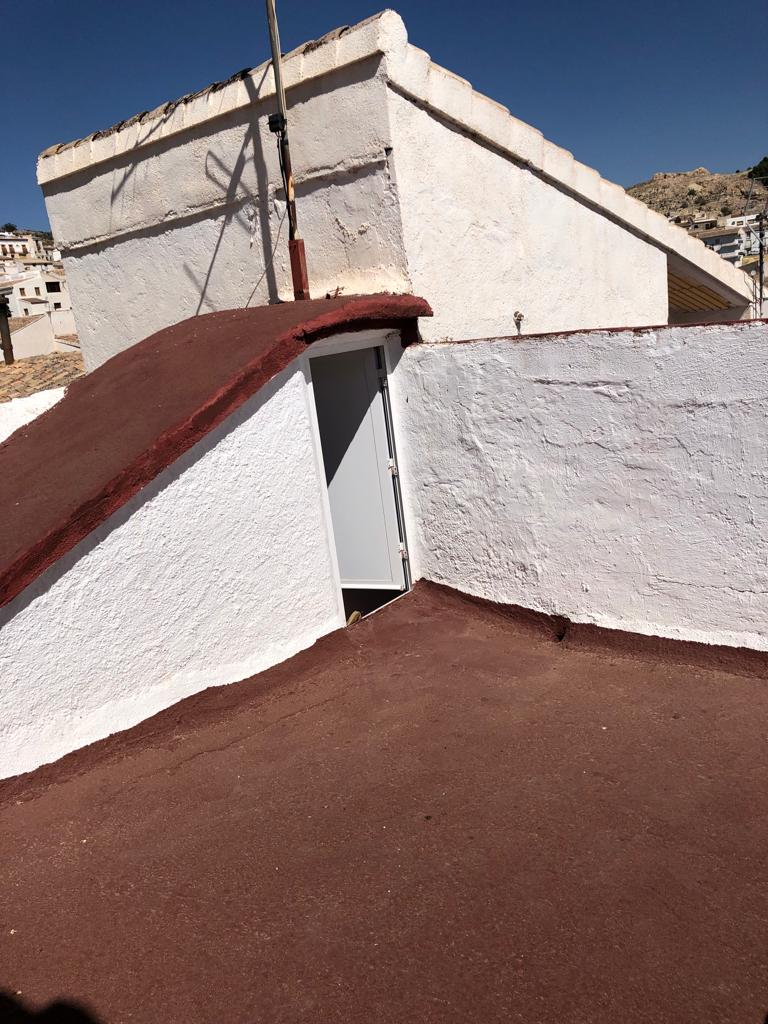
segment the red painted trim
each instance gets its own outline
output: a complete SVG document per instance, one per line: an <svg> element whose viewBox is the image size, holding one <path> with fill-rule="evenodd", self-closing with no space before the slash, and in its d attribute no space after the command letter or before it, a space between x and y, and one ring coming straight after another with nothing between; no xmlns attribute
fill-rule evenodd
<svg viewBox="0 0 768 1024"><path fill-rule="evenodd" d="M5 605L215 427L219 425L317 339L331 334L377 326L398 326L433 313L426 301L412 296L383 294L279 304L255 309L226 311L191 319L164 330L127 349L70 386L63 400L0 445L0 523L0 606Z"/></svg>
<svg viewBox="0 0 768 1024"><path fill-rule="evenodd" d="M294 299L299 300L310 300L306 259L304 239L291 239L288 243L294 293Z"/></svg>

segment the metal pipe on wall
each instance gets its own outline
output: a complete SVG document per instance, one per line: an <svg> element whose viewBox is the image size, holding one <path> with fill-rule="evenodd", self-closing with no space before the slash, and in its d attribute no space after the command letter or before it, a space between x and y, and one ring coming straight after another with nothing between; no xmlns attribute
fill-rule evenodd
<svg viewBox="0 0 768 1024"><path fill-rule="evenodd" d="M0 350L2 350L5 364L10 365L14 363L14 356L12 340L9 323L10 311L7 296L0 296Z"/></svg>
<svg viewBox="0 0 768 1024"><path fill-rule="evenodd" d="M266 0L266 10L269 29L278 112L269 116L269 127L278 137L278 149L281 172L286 198L289 227L289 251L294 295L295 299L310 299L304 242L299 235L298 229L293 176L288 135L287 111L282 74L282 58L276 12L274 0Z"/></svg>

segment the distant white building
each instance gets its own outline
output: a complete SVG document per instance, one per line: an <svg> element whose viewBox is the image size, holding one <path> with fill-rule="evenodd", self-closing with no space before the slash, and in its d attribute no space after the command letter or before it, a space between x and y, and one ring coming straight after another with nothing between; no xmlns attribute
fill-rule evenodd
<svg viewBox="0 0 768 1024"><path fill-rule="evenodd" d="M750 227L757 228L759 221L759 213L751 213L738 216L732 216L725 218L724 223L730 227Z"/></svg>
<svg viewBox="0 0 768 1024"><path fill-rule="evenodd" d="M760 218L758 213L718 218L709 218L705 221L695 221L690 230L710 248L737 266L741 266L743 258L759 254Z"/></svg>
<svg viewBox="0 0 768 1024"><path fill-rule="evenodd" d="M42 263L53 264L60 259L60 254L51 238L33 233L29 233L0 231L0 264L9 261L34 264Z"/></svg>
<svg viewBox="0 0 768 1024"><path fill-rule="evenodd" d="M718 253L721 257L738 266L742 254L743 228L730 225L717 225L701 229L691 229L693 233L709 248Z"/></svg>
<svg viewBox="0 0 768 1024"><path fill-rule="evenodd" d="M34 330L26 328L25 339L34 332L35 339L34 351L30 351L16 352L17 358L54 350L59 347L56 339L61 339L66 344L76 337L77 332L68 285L64 271L60 266L26 267L18 263L13 263L11 272L0 274L0 295L7 297L11 315L14 319L28 323L35 321ZM40 348L42 338L50 339L46 347Z"/></svg>
<svg viewBox="0 0 768 1024"><path fill-rule="evenodd" d="M56 311L70 311L72 307L64 269L52 267L26 269L0 277L0 291L8 295L12 316L27 316Z"/></svg>
<svg viewBox="0 0 768 1024"><path fill-rule="evenodd" d="M739 227L741 240L741 265L743 266L748 257L756 257L759 253L761 227L759 214L753 214L740 218L732 218L734 225ZM762 228L764 245L768 235L768 218Z"/></svg>
<svg viewBox="0 0 768 1024"><path fill-rule="evenodd" d="M697 219L690 227L691 233L720 256L749 275L753 288L752 312L757 316L765 315L759 307L759 256L761 240L760 214L756 213L718 218L710 217ZM768 223L763 228L763 247L768 239Z"/></svg>

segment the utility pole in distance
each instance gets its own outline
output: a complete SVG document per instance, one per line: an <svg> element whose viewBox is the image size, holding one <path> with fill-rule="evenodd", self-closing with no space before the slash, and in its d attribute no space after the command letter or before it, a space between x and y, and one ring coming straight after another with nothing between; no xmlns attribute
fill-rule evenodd
<svg viewBox="0 0 768 1024"><path fill-rule="evenodd" d="M266 10L269 29L278 112L270 115L268 119L269 129L278 136L278 150L281 173L286 197L289 226L289 250L294 296L296 300L310 299L304 242L299 235L297 221L294 186L287 128L287 113L282 75L282 59L276 13L274 0L266 0Z"/></svg>
<svg viewBox="0 0 768 1024"><path fill-rule="evenodd" d="M7 297L3 295L0 298L0 347L2 351L5 364L10 365L14 363L14 355L11 335L9 323L10 315L10 311Z"/></svg>
<svg viewBox="0 0 768 1024"><path fill-rule="evenodd" d="M764 261L765 239L764 230L765 212L762 210L758 217L758 305L757 316L763 318L764 286Z"/></svg>

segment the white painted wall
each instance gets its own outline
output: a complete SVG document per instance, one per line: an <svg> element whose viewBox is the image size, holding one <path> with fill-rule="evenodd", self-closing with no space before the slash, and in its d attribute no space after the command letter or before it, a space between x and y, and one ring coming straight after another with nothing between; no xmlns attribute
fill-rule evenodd
<svg viewBox="0 0 768 1024"><path fill-rule="evenodd" d="M485 598L565 615L576 621L670 637L768 650L768 463L764 449L768 428L768 325L754 324L667 328L656 331L593 332L556 337L410 347L400 364L396 416L408 459L402 475L409 514L409 544L416 574Z"/></svg>
<svg viewBox="0 0 768 1024"><path fill-rule="evenodd" d="M239 680L286 658L344 622L325 518L324 490L313 442L305 376L295 364L182 458L0 613L0 777L22 772L142 720L183 697L209 686Z"/></svg>
<svg viewBox="0 0 768 1024"><path fill-rule="evenodd" d="M65 388L53 388L26 397L14 399L0 403L0 444L18 429L31 421L51 407L64 396Z"/></svg>
<svg viewBox="0 0 768 1024"><path fill-rule="evenodd" d="M251 106L225 111L202 130L183 132L137 151L130 161L116 160L45 187L47 208L56 225L78 320L80 340L87 368L92 369L119 350L168 325L202 312L264 304L277 297L292 298L285 217L275 143L266 122L274 101L257 99ZM326 75L322 92L298 84L291 94L292 156L298 183L301 234L305 241L313 297L341 287L347 294L378 290L408 292L398 207L386 157L391 139L379 57L374 55L352 66L340 68Z"/></svg>
<svg viewBox="0 0 768 1024"><path fill-rule="evenodd" d="M668 318L667 260L666 254L516 163L509 156L484 145L392 90L390 100L394 130L394 163L413 293L428 297L436 315L421 325L426 340L475 338L515 333L514 311L524 313L523 332L534 333L599 326L619 326L666 323ZM425 173L425 154L428 154L429 173Z"/></svg>
<svg viewBox="0 0 768 1024"><path fill-rule="evenodd" d="M58 337L76 334L77 330L74 314L71 308L63 309L59 310L53 310L49 315L54 336Z"/></svg>
<svg viewBox="0 0 768 1024"><path fill-rule="evenodd" d="M54 337L50 318L45 314L38 314L36 319L24 326L12 332L11 337L15 359L22 359L51 352L54 348Z"/></svg>
<svg viewBox="0 0 768 1024"><path fill-rule="evenodd" d="M275 267L276 292L264 270L261 229L255 204L249 201L232 216L225 213L142 236L129 236L111 248L108 260L98 250L65 260L77 303L80 342L89 371L119 350L166 326L194 315L214 310L266 304L273 293L292 298L287 252L281 252ZM383 164L374 174L349 175L344 202L344 221L330 214L329 198L336 186L320 187L302 207L301 227L315 284L325 285L319 273L323 263L336 267L347 294L367 291L360 278L380 254L370 239L397 235L399 229L393 210L390 186ZM407 291L402 274L395 266L379 267L380 290ZM272 249L285 207L279 201L270 201L267 237ZM116 302L122 309L120 327L116 326Z"/></svg>
<svg viewBox="0 0 768 1024"><path fill-rule="evenodd" d="M751 296L743 274L592 170L410 45L400 16L390 11L286 56L284 64L301 232L306 242L310 287L315 298L341 287L346 293L388 290L422 292L434 305L436 318L424 328L428 340L513 332L513 312L522 311L527 332L667 321L666 258L672 252L745 309ZM198 312L256 304L292 295L275 142L265 122L274 105L271 69L265 63L245 79L152 112L142 121L44 152L37 167L51 222L63 253L88 369L148 334Z"/></svg>

